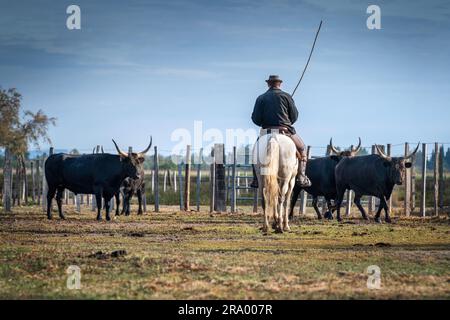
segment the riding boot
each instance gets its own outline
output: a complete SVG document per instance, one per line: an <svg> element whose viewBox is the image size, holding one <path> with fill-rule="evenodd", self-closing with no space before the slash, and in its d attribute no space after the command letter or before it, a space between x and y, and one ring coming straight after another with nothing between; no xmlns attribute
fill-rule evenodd
<svg viewBox="0 0 450 320"><path fill-rule="evenodd" d="M305 170L306 172L306 165L307 161L303 160L300 160L299 165L299 166L296 178L296 184L297 184L302 187L310 187L311 185L311 183L309 179L306 175Z"/></svg>
<svg viewBox="0 0 450 320"><path fill-rule="evenodd" d="M253 175L253 179L250 185L251 188L253 188L257 189L258 187L258 182L256 172L255 166L256 165L252 164Z"/></svg>

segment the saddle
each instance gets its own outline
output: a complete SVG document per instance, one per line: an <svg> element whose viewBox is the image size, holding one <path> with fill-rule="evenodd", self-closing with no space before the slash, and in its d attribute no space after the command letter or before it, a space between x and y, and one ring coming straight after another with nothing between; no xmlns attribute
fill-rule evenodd
<svg viewBox="0 0 450 320"><path fill-rule="evenodd" d="M260 136L263 135L267 134L276 133L288 136L292 136L292 135L288 129L288 128L281 126L276 126L274 127L265 127L261 129Z"/></svg>
<svg viewBox="0 0 450 320"><path fill-rule="evenodd" d="M281 126L275 126L273 127L266 127L262 128L260 132L260 136L264 136L263 135L275 133L284 135L292 139L292 140L296 146L296 155L299 160L303 159L302 158L301 154L298 149L296 141L291 137L293 136L292 134L289 130L288 128Z"/></svg>

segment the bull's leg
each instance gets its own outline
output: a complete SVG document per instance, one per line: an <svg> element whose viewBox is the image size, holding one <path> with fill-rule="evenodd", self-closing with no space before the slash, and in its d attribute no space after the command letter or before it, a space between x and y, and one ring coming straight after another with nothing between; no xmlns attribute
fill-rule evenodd
<svg viewBox="0 0 450 320"><path fill-rule="evenodd" d="M119 207L120 205L120 192L119 192L115 194L116 206L116 213L114 213L118 216L120 213Z"/></svg>
<svg viewBox="0 0 450 320"><path fill-rule="evenodd" d="M106 220L109 221L111 220L110 213L110 201L112 197L110 196L104 196L105 206L106 216Z"/></svg>
<svg viewBox="0 0 450 320"><path fill-rule="evenodd" d="M122 194L122 207L121 214L124 214L126 211L127 195L125 192L123 193Z"/></svg>
<svg viewBox="0 0 450 320"><path fill-rule="evenodd" d="M385 212L385 220L387 223L391 223L391 219L389 215L389 209L388 202L389 198L383 196L380 200L383 203Z"/></svg>
<svg viewBox="0 0 450 320"><path fill-rule="evenodd" d="M341 216L340 215L340 211L344 196L346 188L341 186L337 186L337 190L336 207L336 217L337 221L341 222L342 220Z"/></svg>
<svg viewBox="0 0 450 320"><path fill-rule="evenodd" d="M97 219L98 221L102 220L101 209L102 211L102 197L101 192L97 191L95 194L97 207Z"/></svg>
<svg viewBox="0 0 450 320"><path fill-rule="evenodd" d="M313 199L312 204L315 211L317 215L318 219L322 219L321 213L317 205L318 201L318 197L317 196L313 196Z"/></svg>
<svg viewBox="0 0 450 320"><path fill-rule="evenodd" d="M143 214L142 203L142 190L140 187L137 191L138 205L138 215L142 215Z"/></svg>
<svg viewBox="0 0 450 320"><path fill-rule="evenodd" d="M355 195L354 202L357 207L360 211L363 219L368 220L370 219L368 218L364 208L362 207L361 203L361 199L362 195L355 192Z"/></svg>
<svg viewBox="0 0 450 320"><path fill-rule="evenodd" d="M59 187L57 190L56 199L57 204L58 208L59 216L61 219L65 219L65 217L62 211L62 201L64 189Z"/></svg>
<svg viewBox="0 0 450 320"><path fill-rule="evenodd" d="M294 184L294 187L292 192L292 196L290 201L289 212L289 219L291 219L292 221L294 214L294 209L298 199L299 195L301 191L301 187L297 185Z"/></svg>
<svg viewBox="0 0 450 320"><path fill-rule="evenodd" d="M324 217L331 220L333 219L332 213L335 208L333 205L332 207L331 200L326 198L327 208L327 212L325 212Z"/></svg>
<svg viewBox="0 0 450 320"><path fill-rule="evenodd" d="M47 200L47 217L48 219L52 219L52 214L51 210L52 204L52 200L54 197L56 192L56 188L49 186L48 185Z"/></svg>
<svg viewBox="0 0 450 320"><path fill-rule="evenodd" d="M131 191L127 193L126 200L126 208L125 215L128 216L130 215L131 205L131 200L133 196L133 192Z"/></svg>

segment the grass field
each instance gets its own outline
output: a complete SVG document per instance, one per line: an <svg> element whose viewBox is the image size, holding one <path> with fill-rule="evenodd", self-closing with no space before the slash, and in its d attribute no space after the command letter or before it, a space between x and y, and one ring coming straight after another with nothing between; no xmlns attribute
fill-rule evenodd
<svg viewBox="0 0 450 320"><path fill-rule="evenodd" d="M67 220L62 221L57 218L49 222L39 207L14 208L15 214L0 213L0 298L24 299L29 298L57 299L62 298L89 299L93 298L134 299L227 299L391 298L450 299L450 227L448 218L394 218L392 224L367 223L355 218L347 219L341 225L335 221L318 221L312 217L298 218L291 224L292 233L262 235L260 231L261 216L252 214L219 214L178 212L176 207L164 208L162 213L148 213L142 216L133 215L129 217L119 217L111 222L96 222L94 213L86 209L78 215L71 206L66 206ZM81 290L69 290L66 286L68 265L78 265L81 270ZM366 267L377 264L381 270L381 290L369 290L366 284L368 276ZM126 254L115 256L110 253L125 249Z"/></svg>

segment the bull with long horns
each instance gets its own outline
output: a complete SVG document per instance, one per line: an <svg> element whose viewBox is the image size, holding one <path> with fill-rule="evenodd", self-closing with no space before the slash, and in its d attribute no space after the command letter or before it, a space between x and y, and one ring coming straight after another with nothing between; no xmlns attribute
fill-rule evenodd
<svg viewBox="0 0 450 320"><path fill-rule="evenodd" d="M394 186L403 184L406 168L410 168L412 164L409 160L414 157L419 147L420 142L413 152L404 157L393 157L387 156L379 146L375 145L378 154L342 159L336 167L335 172L337 195L336 205L337 215L337 220L341 222L340 209L343 200L344 194L347 189L355 191L354 203L360 211L363 218L369 220L366 213L360 202L362 196L372 196L380 198L380 204L375 216L375 221L379 223L381 211L384 209L385 213L385 221L389 223L392 221L389 215L388 199L390 199Z"/></svg>

